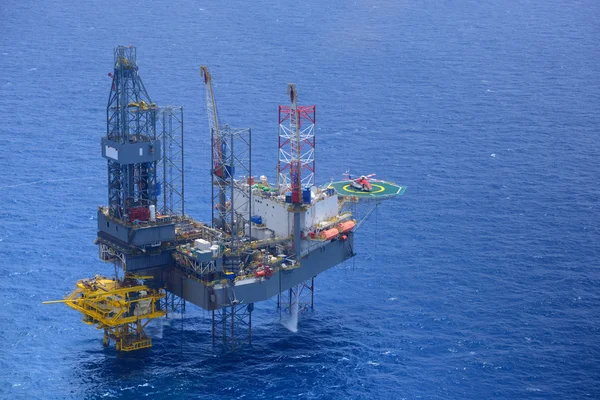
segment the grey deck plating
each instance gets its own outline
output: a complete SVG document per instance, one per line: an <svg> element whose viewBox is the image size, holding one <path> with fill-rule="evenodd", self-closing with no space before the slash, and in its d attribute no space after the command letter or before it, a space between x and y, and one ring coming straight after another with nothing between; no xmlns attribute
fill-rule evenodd
<svg viewBox="0 0 600 400"><path fill-rule="evenodd" d="M188 277L184 272L175 268L168 268L166 280L167 290L184 299L206 310L213 310L237 304L247 304L267 300L277 294L287 290L302 282L306 281L354 256L353 247L353 235L350 235L346 241L332 241L317 249L303 257L300 262L300 267L294 269L276 271L270 278L255 278L244 281L238 281L228 286L217 285L210 287L199 281Z"/></svg>

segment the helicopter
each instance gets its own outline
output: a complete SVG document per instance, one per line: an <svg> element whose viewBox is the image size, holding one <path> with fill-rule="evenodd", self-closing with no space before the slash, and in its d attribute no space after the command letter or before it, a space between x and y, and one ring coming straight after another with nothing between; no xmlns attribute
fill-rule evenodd
<svg viewBox="0 0 600 400"><path fill-rule="evenodd" d="M350 182L353 187L362 191L364 191L368 192L372 191L372 185L370 181L373 176L375 176L375 174L366 175L360 175L362 176L356 178L352 178L348 171L344 174Z"/></svg>

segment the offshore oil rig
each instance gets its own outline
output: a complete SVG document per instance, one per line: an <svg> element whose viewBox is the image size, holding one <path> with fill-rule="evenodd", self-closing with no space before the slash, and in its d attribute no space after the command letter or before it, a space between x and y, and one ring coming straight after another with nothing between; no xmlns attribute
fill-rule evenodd
<svg viewBox="0 0 600 400"><path fill-rule="evenodd" d="M233 349L245 342L251 343L252 315L255 303L276 297L281 310L291 312L308 293L310 300L306 307L313 307L314 277L354 256L354 232L380 202L404 193L405 187L363 176L315 186L315 106L299 106L295 84L288 85L289 105L279 105L277 179L272 185L264 175L254 179L251 162L251 129L230 127L219 123L211 75L204 65L199 70L205 85L212 150L211 155L212 216L210 225L186 216L184 206L184 138L182 107L159 107L152 101L139 75L135 46L117 46L114 51L114 68L107 109L107 133L101 140L101 154L108 162L108 205L97 210L99 258L115 266L115 277L98 276L78 281L74 291L61 300L46 303L61 302L82 313L84 322L104 331L104 345L114 342L118 351L131 351L151 347L153 341L144 331L148 322L174 311L183 312L187 301L212 313L211 331L213 343L221 343Z"/></svg>

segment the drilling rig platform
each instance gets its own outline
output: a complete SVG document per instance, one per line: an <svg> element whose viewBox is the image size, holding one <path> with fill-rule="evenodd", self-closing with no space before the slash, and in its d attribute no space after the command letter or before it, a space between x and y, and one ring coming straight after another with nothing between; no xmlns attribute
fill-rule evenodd
<svg viewBox="0 0 600 400"><path fill-rule="evenodd" d="M75 290L63 299L46 303L63 303L83 314L83 321L104 331L104 344L115 343L117 350L129 351L152 347L152 339L143 331L148 322L176 310L184 311L186 301L211 312L211 332L213 344L220 343L233 349L244 343L251 343L252 315L255 303L277 297L278 307L291 312L301 293L310 292L310 308L313 304L314 279L317 275L353 257L355 232L381 201L403 194L405 187L363 176L315 186L315 138L316 106L300 106L295 85L288 84L289 105L279 105L277 178L273 185L265 175L255 178L252 169L251 129L220 124L210 72L204 65L199 70L206 88L206 100L211 141L212 216L209 225L186 216L184 206L184 150L183 107L157 106L151 99L139 75L136 48L132 46L117 46L114 51L114 68L107 109L107 132L101 139L101 155L107 160L108 180L108 205L99 207L97 212L98 230L96 242L101 260L115 265L115 277L98 276L78 281Z"/></svg>

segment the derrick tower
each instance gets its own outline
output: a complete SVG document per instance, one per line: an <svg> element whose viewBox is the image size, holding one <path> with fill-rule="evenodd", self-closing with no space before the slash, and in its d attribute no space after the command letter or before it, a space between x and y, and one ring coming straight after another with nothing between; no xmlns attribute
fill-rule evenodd
<svg viewBox="0 0 600 400"><path fill-rule="evenodd" d="M107 136L103 143L103 154L108 160L108 203L111 215L119 219L123 219L141 209L157 204L157 164L161 155L161 146L156 134L157 116L157 107L151 100L138 72L136 48L119 46L114 50L114 70L112 74L112 85L107 108Z"/></svg>
<svg viewBox="0 0 600 400"><path fill-rule="evenodd" d="M184 210L183 194L184 186L183 161L183 108L178 106L159 107L152 101L143 83L138 71L136 48L132 46L119 46L114 49L114 71L108 74L112 79L107 109L107 135L101 139L101 154L107 160L108 172L108 205L98 209L98 237L96 242L99 246L101 260L113 262L125 272L133 272L137 270L168 265L171 259L171 252L175 246L175 223L182 218Z"/></svg>

